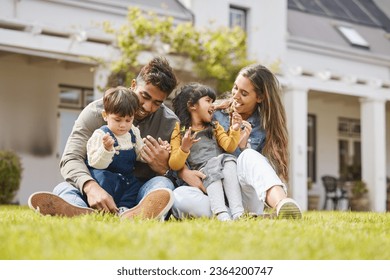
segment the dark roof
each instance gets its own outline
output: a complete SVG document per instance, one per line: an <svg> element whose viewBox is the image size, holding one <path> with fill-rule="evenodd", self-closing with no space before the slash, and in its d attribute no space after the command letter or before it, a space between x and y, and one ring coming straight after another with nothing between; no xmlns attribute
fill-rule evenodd
<svg viewBox="0 0 390 280"><path fill-rule="evenodd" d="M288 0L288 8L294 10L335 19L341 20L357 24L381 28L390 33L390 18L371 0Z"/></svg>

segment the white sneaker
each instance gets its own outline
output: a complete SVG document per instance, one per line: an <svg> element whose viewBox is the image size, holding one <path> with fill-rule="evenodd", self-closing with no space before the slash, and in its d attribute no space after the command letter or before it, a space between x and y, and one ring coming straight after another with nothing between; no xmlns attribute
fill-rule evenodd
<svg viewBox="0 0 390 280"><path fill-rule="evenodd" d="M227 221L231 221L232 219L230 215L226 212L222 212L217 214L217 219L220 221L226 222Z"/></svg>
<svg viewBox="0 0 390 280"><path fill-rule="evenodd" d="M293 219L301 219L302 217L302 212L299 206L296 202L296 201L290 198L285 198L280 201L277 205L276 209L276 213L278 218Z"/></svg>

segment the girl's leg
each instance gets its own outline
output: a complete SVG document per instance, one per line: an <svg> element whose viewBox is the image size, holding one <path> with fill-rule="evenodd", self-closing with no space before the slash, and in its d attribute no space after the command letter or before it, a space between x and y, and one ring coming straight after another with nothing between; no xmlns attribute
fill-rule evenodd
<svg viewBox="0 0 390 280"><path fill-rule="evenodd" d="M209 197L211 209L211 210L215 216L216 215L219 220L224 221L231 220L231 218L225 203L225 197L221 179L210 184L207 188L207 193Z"/></svg>
<svg viewBox="0 0 390 280"><path fill-rule="evenodd" d="M237 176L237 166L235 161L226 161L224 167L222 171L224 177L223 181L223 185L224 191L228 201L228 203L233 219L237 219L243 215L244 211L242 200L241 189Z"/></svg>
<svg viewBox="0 0 390 280"><path fill-rule="evenodd" d="M203 217L212 217L212 214L210 206L210 201L208 196L204 194L201 190L195 187L187 186L182 186L174 189L174 203L172 209L172 213L175 217L179 219L183 219L189 217L196 217L194 218Z"/></svg>

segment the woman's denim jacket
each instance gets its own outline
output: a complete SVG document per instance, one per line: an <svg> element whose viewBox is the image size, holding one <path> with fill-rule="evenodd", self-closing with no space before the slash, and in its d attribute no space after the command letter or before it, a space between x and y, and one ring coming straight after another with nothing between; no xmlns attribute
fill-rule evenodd
<svg viewBox="0 0 390 280"><path fill-rule="evenodd" d="M252 130L250 136L248 140L247 148L251 148L261 152L264 146L265 142L266 135L265 130L261 128L261 124L260 115L258 109L246 120L252 125ZM217 121L224 127L225 131L228 131L230 126L230 119L229 114L227 110L218 110L214 112L213 118ZM238 147L233 154L237 156L242 152Z"/></svg>

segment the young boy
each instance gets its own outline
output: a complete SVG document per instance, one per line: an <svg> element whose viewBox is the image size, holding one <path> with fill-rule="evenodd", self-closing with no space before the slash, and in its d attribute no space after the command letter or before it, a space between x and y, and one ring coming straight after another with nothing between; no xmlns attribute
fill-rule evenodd
<svg viewBox="0 0 390 280"><path fill-rule="evenodd" d="M107 124L98 129L96 129L87 143L87 165L92 176L98 184L112 196L118 208L120 213L136 205L136 199L140 188L142 184L134 175L133 171L136 160L142 160L140 154L143 144L139 129L133 125L134 115L139 105L138 97L130 90L124 87L116 87L107 90L103 98L103 104L104 108L102 115Z"/></svg>

